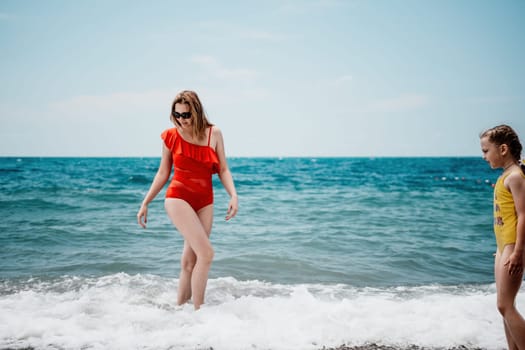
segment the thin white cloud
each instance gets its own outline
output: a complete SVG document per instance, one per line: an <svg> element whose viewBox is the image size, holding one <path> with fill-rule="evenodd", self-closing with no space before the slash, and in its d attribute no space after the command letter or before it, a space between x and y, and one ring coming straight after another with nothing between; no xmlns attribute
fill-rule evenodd
<svg viewBox="0 0 525 350"><path fill-rule="evenodd" d="M6 20L13 19L14 17L14 15L7 13L0 12L0 20Z"/></svg>
<svg viewBox="0 0 525 350"><path fill-rule="evenodd" d="M205 66L213 68L217 66L218 66L218 62L214 57L205 55L195 55L190 58L191 62L199 64Z"/></svg>
<svg viewBox="0 0 525 350"><path fill-rule="evenodd" d="M256 78L260 75L256 70L244 68L232 68L226 67L216 59L214 57L205 55L194 55L190 60L194 63L200 65L216 78L224 79L229 80L252 80Z"/></svg>
<svg viewBox="0 0 525 350"><path fill-rule="evenodd" d="M370 112L397 112L414 110L427 106L430 100L429 97L425 95L411 94L402 94L402 95L395 97L377 100L368 105L369 106L365 109Z"/></svg>
<svg viewBox="0 0 525 350"><path fill-rule="evenodd" d="M284 35L282 34L265 31L251 30L247 30L245 31L240 31L240 37L246 39L263 41L274 42L280 42L288 40L289 36Z"/></svg>
<svg viewBox="0 0 525 350"><path fill-rule="evenodd" d="M525 100L525 96L486 96L478 97L480 96L476 97L474 97L467 99L467 101L471 102L469 103L482 105L487 104L504 104L509 103L520 102Z"/></svg>
<svg viewBox="0 0 525 350"><path fill-rule="evenodd" d="M263 29L251 26L246 26L221 20L199 21L188 35L192 36L197 39L212 42L224 41L228 42L232 40L247 40L251 42L266 43L272 44L285 42L296 39L298 34L292 34L279 32L265 28Z"/></svg>
<svg viewBox="0 0 525 350"><path fill-rule="evenodd" d="M349 75L343 75L339 77L335 80L338 82L341 83L349 82L353 80L353 76Z"/></svg>
<svg viewBox="0 0 525 350"><path fill-rule="evenodd" d="M355 6L354 2L347 0L318 0L302 1L291 0L286 2L279 8L279 12L296 14L303 13L315 12L327 9L327 10L336 8L343 7L350 5Z"/></svg>
<svg viewBox="0 0 525 350"><path fill-rule="evenodd" d="M63 113L65 115L71 114L78 115L89 115L91 120L98 117L105 118L109 115L113 117L120 116L139 110L156 110L160 106L169 105L169 101L173 98L175 92L171 91L153 90L155 91L135 92L121 92L105 95L83 95L77 96L64 100L52 103L50 107L51 110Z"/></svg>

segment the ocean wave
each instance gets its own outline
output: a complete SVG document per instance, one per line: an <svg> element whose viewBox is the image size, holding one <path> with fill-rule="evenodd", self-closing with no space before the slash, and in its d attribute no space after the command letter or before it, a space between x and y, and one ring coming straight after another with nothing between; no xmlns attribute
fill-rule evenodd
<svg viewBox="0 0 525 350"><path fill-rule="evenodd" d="M33 279L19 280L3 280L0 285L0 348L31 347L37 349L49 348L50 344L59 349L210 349L244 350L249 349L286 350L315 350L323 347L356 346L375 344L405 348L411 346L430 348L452 348L462 346L471 348L500 349L505 346L503 331L495 306L495 289L493 285L461 285L451 286L431 285L415 287L358 288L342 284L278 284L261 281L240 281L231 277L211 279L208 285L206 305L196 313L191 305L176 306L177 279L151 275L131 275L120 273L101 277L65 276L50 280Z"/></svg>

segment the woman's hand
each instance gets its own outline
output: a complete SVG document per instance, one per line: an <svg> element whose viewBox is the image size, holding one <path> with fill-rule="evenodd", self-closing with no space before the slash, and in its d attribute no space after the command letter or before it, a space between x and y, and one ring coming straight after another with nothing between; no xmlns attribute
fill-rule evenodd
<svg viewBox="0 0 525 350"><path fill-rule="evenodd" d="M509 259L505 262L504 267L505 265L508 269L509 275L515 275L519 274L523 272L523 255L515 251L509 256Z"/></svg>
<svg viewBox="0 0 525 350"><path fill-rule="evenodd" d="M147 218L147 214L148 208L146 205L142 205L137 214L137 221L139 225L145 229L146 228Z"/></svg>
<svg viewBox="0 0 525 350"><path fill-rule="evenodd" d="M226 217L226 221L230 220L232 218L237 214L238 210L238 198L235 194L235 196L232 196L229 203Z"/></svg>

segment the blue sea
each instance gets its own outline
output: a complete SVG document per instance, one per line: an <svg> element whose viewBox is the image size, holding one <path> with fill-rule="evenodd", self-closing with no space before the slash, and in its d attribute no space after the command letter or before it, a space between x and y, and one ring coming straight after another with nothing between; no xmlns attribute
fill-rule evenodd
<svg viewBox="0 0 525 350"><path fill-rule="evenodd" d="M398 347L505 349L506 345L500 317L495 306L496 298L493 271L492 186L499 174L478 157L456 158L230 158L229 163L240 198L239 215L229 222L224 221L229 197L215 177L215 219L211 239L215 252L204 307L196 313L191 305L176 306L179 262L183 241L166 216L163 206L164 191L150 204L147 230L138 227L135 215L159 165L159 158L0 158L0 349L116 349L313 350L348 345L374 344ZM525 313L525 291L518 296L518 307Z"/></svg>

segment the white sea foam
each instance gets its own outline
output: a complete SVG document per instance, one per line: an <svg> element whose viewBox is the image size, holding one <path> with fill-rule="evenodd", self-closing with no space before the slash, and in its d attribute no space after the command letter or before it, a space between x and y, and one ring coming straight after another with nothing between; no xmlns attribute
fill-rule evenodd
<svg viewBox="0 0 525 350"><path fill-rule="evenodd" d="M500 349L506 347L500 318L495 307L495 286L448 286L401 287L384 289L356 288L344 285L279 285L255 281L238 281L232 278L213 279L209 281L206 305L196 313L191 305L176 307L176 294L177 280L148 275L117 274L100 278L67 277L56 281L28 281L16 285L7 283L0 285L0 348L30 346L35 348L86 349L196 349L233 350L240 349L304 350L338 346L342 344L357 345L374 342L380 344L399 346L412 344L427 347L452 347L461 345L491 349ZM525 305L525 293L520 293L518 304Z"/></svg>

